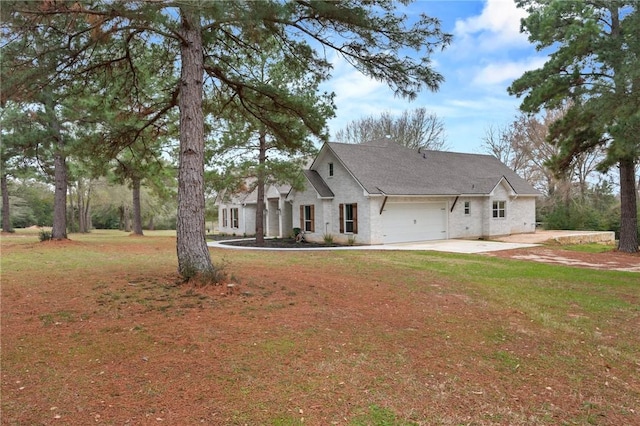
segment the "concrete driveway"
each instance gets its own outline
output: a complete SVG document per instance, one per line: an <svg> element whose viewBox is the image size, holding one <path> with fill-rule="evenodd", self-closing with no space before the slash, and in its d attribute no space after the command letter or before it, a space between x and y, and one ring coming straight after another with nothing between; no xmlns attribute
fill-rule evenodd
<svg viewBox="0 0 640 426"><path fill-rule="evenodd" d="M208 246L228 249L265 250L387 250L425 250L458 253L483 253L522 248L534 247L551 240L561 244L577 244L590 242L611 243L615 242L613 232L585 231L538 231L530 234L517 234L491 241L454 239L392 244L364 246L322 247L290 248L250 247L226 245L218 242L208 242Z"/></svg>
<svg viewBox="0 0 640 426"><path fill-rule="evenodd" d="M475 240L467 240L451 239L449 240L441 240L418 242L377 245L363 245L332 247L279 248L265 247L234 246L226 244L222 244L218 241L208 242L208 246L219 248L245 250L280 250L282 251L345 250L423 250L458 253L481 253L530 247L534 247L540 244Z"/></svg>
<svg viewBox="0 0 640 426"><path fill-rule="evenodd" d="M450 239L448 240L441 240L418 242L408 243L388 244L380 246L368 246L372 249L391 250L425 250L458 253L481 253L539 246L539 244L494 241Z"/></svg>
<svg viewBox="0 0 640 426"><path fill-rule="evenodd" d="M539 230L534 233L516 234L489 241L455 239L393 244L378 246L370 246L371 249L396 250L428 250L459 253L480 253L523 248L534 247L549 241L553 241L560 244L604 243L609 244L615 243L615 236L613 232L605 231L577 231L555 230Z"/></svg>
<svg viewBox="0 0 640 426"><path fill-rule="evenodd" d="M604 243L615 244L615 236L613 232L607 231L576 231L554 230L539 230L534 233L516 234L490 241L476 240L465 240L455 239L419 242L392 244L381 246L371 246L372 249L401 250L429 250L459 253L480 253L523 248L534 247L549 241L553 241L560 244Z"/></svg>

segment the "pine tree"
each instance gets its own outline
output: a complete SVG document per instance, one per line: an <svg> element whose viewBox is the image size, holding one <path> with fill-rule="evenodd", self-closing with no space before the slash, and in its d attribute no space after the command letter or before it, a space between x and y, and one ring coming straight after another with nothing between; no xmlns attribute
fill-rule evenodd
<svg viewBox="0 0 640 426"><path fill-rule="evenodd" d="M619 250L626 252L638 252L637 203L635 167L640 157L640 144L638 140L640 129L640 14L637 1L555 0L546 1L522 0L517 3L530 14L522 21L522 27L539 49L555 49L542 68L527 72L510 86L509 93L524 97L521 107L524 112L536 112L542 108L553 109L566 106L566 114L550 127L550 138L560 149L552 164L558 172L568 169L580 153L603 147L607 155L598 167L603 171L617 165L620 173L621 219Z"/></svg>

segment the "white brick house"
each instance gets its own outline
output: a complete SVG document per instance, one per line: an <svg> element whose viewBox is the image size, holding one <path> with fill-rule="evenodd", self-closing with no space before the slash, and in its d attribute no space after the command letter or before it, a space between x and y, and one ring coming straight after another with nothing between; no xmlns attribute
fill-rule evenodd
<svg viewBox="0 0 640 426"><path fill-rule="evenodd" d="M254 236L256 232L257 189L250 185L245 190L235 193L221 192L216 198L215 203L218 207L218 229L220 233L239 236ZM284 200L292 187L284 185L268 185L265 189L264 216L264 231L266 236L283 238L290 236L293 229L291 203Z"/></svg>
<svg viewBox="0 0 640 426"><path fill-rule="evenodd" d="M304 171L306 179L305 189L300 191L291 190L285 199L292 204L292 222L294 227L301 227L308 241L322 241L325 235L331 235L334 241L342 243L377 244L456 238L486 238L535 231L535 205L539 192L493 156L408 149L388 139L361 144L325 143L309 169Z"/></svg>

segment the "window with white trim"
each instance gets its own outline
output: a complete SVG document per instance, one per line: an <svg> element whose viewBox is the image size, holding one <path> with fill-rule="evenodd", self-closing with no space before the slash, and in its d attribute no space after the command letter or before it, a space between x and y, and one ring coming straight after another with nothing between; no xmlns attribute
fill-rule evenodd
<svg viewBox="0 0 640 426"><path fill-rule="evenodd" d="M222 210L222 227L225 227L225 229L228 225L228 211L226 208Z"/></svg>
<svg viewBox="0 0 640 426"><path fill-rule="evenodd" d="M505 218L506 216L506 202L504 201L493 201L492 213L492 217L495 218Z"/></svg>
<svg viewBox="0 0 640 426"><path fill-rule="evenodd" d="M329 177L333 177L334 175L334 164L332 163L328 163L328 175Z"/></svg>
<svg viewBox="0 0 640 426"><path fill-rule="evenodd" d="M464 214L466 215L470 215L470 201L465 201L464 204Z"/></svg>

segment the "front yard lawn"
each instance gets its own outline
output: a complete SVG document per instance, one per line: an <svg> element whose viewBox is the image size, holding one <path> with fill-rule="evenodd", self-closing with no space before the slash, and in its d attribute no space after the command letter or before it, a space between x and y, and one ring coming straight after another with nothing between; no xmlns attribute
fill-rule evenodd
<svg viewBox="0 0 640 426"><path fill-rule="evenodd" d="M71 242L37 242L37 236L3 235L1 240L2 424L95 424L344 425L523 425L640 424L640 274L554 265L482 255L459 255L428 252L349 251L282 252L211 249L214 262L224 267L233 286L197 287L178 283L174 237L151 233L134 239L123 233L98 231L87 235L71 235Z"/></svg>

